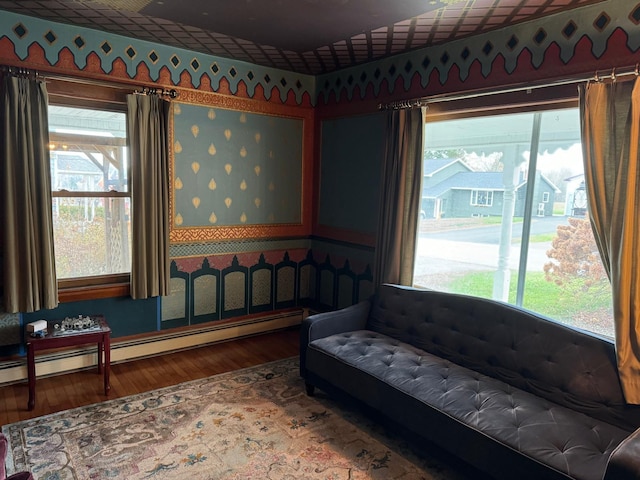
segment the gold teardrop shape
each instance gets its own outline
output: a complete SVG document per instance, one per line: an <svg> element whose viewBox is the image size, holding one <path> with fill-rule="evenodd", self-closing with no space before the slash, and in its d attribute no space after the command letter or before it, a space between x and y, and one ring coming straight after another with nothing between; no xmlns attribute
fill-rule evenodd
<svg viewBox="0 0 640 480"><path fill-rule="evenodd" d="M216 114L214 109L209 109L208 113L208 117L210 120L214 120L216 118Z"/></svg>
<svg viewBox="0 0 640 480"><path fill-rule="evenodd" d="M199 129L198 125L193 125L191 128L191 132L195 139L197 137L199 133Z"/></svg>
<svg viewBox="0 0 640 480"><path fill-rule="evenodd" d="M175 153L181 153L182 151L182 146L180 142L178 141L176 141L174 145L174 149Z"/></svg>
<svg viewBox="0 0 640 480"><path fill-rule="evenodd" d="M225 198L224 202L227 208L229 208L230 207L232 203L232 199L230 197L226 197L228 198Z"/></svg>
<svg viewBox="0 0 640 480"><path fill-rule="evenodd" d="M177 177L174 182L175 189L178 190L182 189L183 188L183 184L180 178L178 177Z"/></svg>
<svg viewBox="0 0 640 480"><path fill-rule="evenodd" d="M209 222L213 224L215 224L217 221L217 217L214 212L212 212L209 218Z"/></svg>
<svg viewBox="0 0 640 480"><path fill-rule="evenodd" d="M243 146L240 151L241 158L242 156L243 158L247 156L247 151L245 147Z"/></svg>
<svg viewBox="0 0 640 480"><path fill-rule="evenodd" d="M261 167L258 165L257 164L254 168L254 171L257 176L259 176L261 172Z"/></svg>
<svg viewBox="0 0 640 480"><path fill-rule="evenodd" d="M232 170L232 165L230 164L226 164L225 167L224 167L227 174L230 175Z"/></svg>
<svg viewBox="0 0 640 480"><path fill-rule="evenodd" d="M183 221L183 217L178 213L175 218L175 224L178 225L182 225Z"/></svg>
<svg viewBox="0 0 640 480"><path fill-rule="evenodd" d="M230 129L226 129L224 132L224 135L227 140L230 140L232 133Z"/></svg>
<svg viewBox="0 0 640 480"><path fill-rule="evenodd" d="M209 182L208 186L210 190L215 190L217 187L217 185L214 179L215 178L211 178L210 182Z"/></svg>
<svg viewBox="0 0 640 480"><path fill-rule="evenodd" d="M241 223L246 223L247 219L247 217L245 213L243 212L241 215L240 219Z"/></svg>
<svg viewBox="0 0 640 480"><path fill-rule="evenodd" d="M175 103L173 103L173 111L174 115L180 115L181 113L181 108L179 104Z"/></svg>
<svg viewBox="0 0 640 480"><path fill-rule="evenodd" d="M214 156L217 152L217 151L213 143L211 143L210 148L209 146L208 153L212 156Z"/></svg>
<svg viewBox="0 0 640 480"><path fill-rule="evenodd" d="M258 132L257 132L254 137L256 142L256 143L260 143L261 138L261 134Z"/></svg>
<svg viewBox="0 0 640 480"><path fill-rule="evenodd" d="M243 190L243 191L247 189L247 185L245 180L243 179L240 185L240 189Z"/></svg>
<svg viewBox="0 0 640 480"><path fill-rule="evenodd" d="M254 204L255 204L257 208L259 208L261 204L261 199L257 197L254 200Z"/></svg>
<svg viewBox="0 0 640 480"><path fill-rule="evenodd" d="M191 167L194 173L197 174L200 168L200 166L199 162L195 161L191 164Z"/></svg>
<svg viewBox="0 0 640 480"><path fill-rule="evenodd" d="M269 158L273 159L274 157L275 156L273 151L270 151L269 154Z"/></svg>
<svg viewBox="0 0 640 480"><path fill-rule="evenodd" d="M200 198L198 197L194 197L192 200L192 202L195 208L197 209L199 207L200 203Z"/></svg>
<svg viewBox="0 0 640 480"><path fill-rule="evenodd" d="M275 186L273 182L270 182L269 186L268 187L270 191L274 191L275 190Z"/></svg>
<svg viewBox="0 0 640 480"><path fill-rule="evenodd" d="M245 113L242 113L240 116L240 122L242 123L246 123L247 121L247 117Z"/></svg>

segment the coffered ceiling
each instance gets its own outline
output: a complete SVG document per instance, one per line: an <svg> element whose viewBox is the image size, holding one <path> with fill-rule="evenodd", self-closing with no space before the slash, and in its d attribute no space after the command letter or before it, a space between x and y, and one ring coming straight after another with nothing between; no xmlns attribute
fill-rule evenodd
<svg viewBox="0 0 640 480"><path fill-rule="evenodd" d="M443 43L521 22L538 19L542 25L546 16L566 10L601 2L603 0L161 0L0 0L0 9L62 23L71 24L209 54L307 74L322 74L407 51Z"/></svg>

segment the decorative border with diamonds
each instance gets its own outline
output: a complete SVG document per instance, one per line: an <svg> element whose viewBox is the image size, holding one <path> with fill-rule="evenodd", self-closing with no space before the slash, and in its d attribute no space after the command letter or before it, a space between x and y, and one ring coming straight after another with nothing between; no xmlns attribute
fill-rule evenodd
<svg viewBox="0 0 640 480"><path fill-rule="evenodd" d="M0 62L9 63L15 56L19 62L27 62L31 68L31 48L37 44L43 49L45 60L51 68L56 66L63 55L71 53L75 67L83 72L93 56L97 56L102 73L114 76L125 74L128 80L139 80L145 67L151 81L162 83L168 79L175 86L200 88L208 83L212 91L218 92L228 89L234 95L241 91L246 91L246 95L251 98L264 96L267 101L276 95L282 103L310 104L315 94L315 77L274 68L264 67L249 63L205 54L85 28L62 24L3 11L0 17L0 45ZM11 52L5 47L8 43L2 39L7 38L13 47ZM115 68L118 62L122 63L125 68Z"/></svg>
<svg viewBox="0 0 640 480"><path fill-rule="evenodd" d="M627 57L631 63L619 67L631 66L640 61L640 3L617 0L609 0L514 26L439 45L389 57L383 60L323 75L317 76L318 94L316 103L342 102L368 98L384 97L394 93L397 98L408 92L429 95L450 92L455 89L470 90L495 85L488 80L495 75L503 85L505 77L514 78L521 75L521 81L531 81L530 71L539 71L538 77L552 78L565 73L593 73L594 65L607 54L615 57L614 61ZM626 39L626 48L619 49L620 40L614 47L611 43L613 37ZM585 46L590 50L589 58L584 58ZM559 56L559 66L553 61ZM602 68L612 68L613 64ZM556 66L564 69L559 71Z"/></svg>

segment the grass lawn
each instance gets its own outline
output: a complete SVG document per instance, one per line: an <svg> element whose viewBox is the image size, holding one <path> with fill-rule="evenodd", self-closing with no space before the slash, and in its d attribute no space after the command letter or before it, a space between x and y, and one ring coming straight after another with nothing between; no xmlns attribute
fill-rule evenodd
<svg viewBox="0 0 640 480"><path fill-rule="evenodd" d="M578 315L583 315L589 312L596 312L611 308L610 294L601 292L595 288L585 291L582 287L582 282L579 278L572 284L566 287L559 286L552 282L547 281L543 272L527 272L524 293L523 307L558 320L569 321ZM488 298L492 297L493 282L494 272L475 272L454 279L445 287L449 291ZM512 271L509 296L509 303L515 303L517 282L517 274Z"/></svg>

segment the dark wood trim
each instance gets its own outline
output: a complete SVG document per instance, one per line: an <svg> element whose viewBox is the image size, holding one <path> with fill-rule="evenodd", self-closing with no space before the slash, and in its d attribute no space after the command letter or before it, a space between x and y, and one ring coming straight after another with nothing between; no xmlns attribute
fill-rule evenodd
<svg viewBox="0 0 640 480"><path fill-rule="evenodd" d="M65 287L59 288L58 296L59 302L64 303L86 300L90 300L108 298L125 297L130 295L130 287L128 282L126 283L116 283L99 285L95 285L79 287Z"/></svg>
<svg viewBox="0 0 640 480"><path fill-rule="evenodd" d="M518 113L566 108L574 108L578 106L578 93L576 85L564 85L556 87L548 87L536 90L493 94L477 97L430 103L425 113L425 122L431 122L459 118Z"/></svg>

